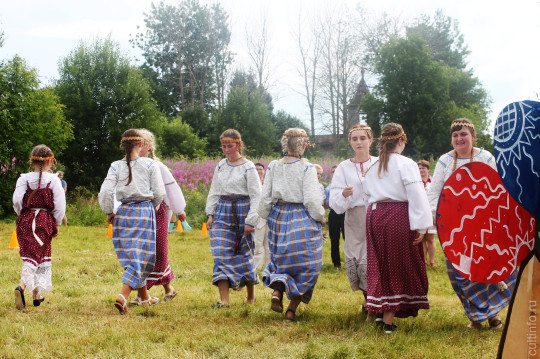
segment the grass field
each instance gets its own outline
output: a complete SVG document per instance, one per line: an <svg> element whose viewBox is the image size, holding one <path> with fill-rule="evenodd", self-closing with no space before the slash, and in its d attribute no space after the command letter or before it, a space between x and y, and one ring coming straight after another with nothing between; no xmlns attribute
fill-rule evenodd
<svg viewBox="0 0 540 359"><path fill-rule="evenodd" d="M217 288L211 285L212 263L208 237L202 236L195 231L171 234L169 245L169 256L176 278L173 284L180 294L172 301L158 304L146 312L141 308L134 308L125 316L120 316L113 304L120 287L122 273L105 227L62 227L60 235L53 240L53 292L46 294L46 301L35 309L27 292L26 297L30 305L20 312L14 308L14 291L20 277L21 261L17 250L7 248L15 224L0 223L0 358L178 358L495 358L501 332L485 328L479 331L466 328L468 321L451 287L444 268L442 252L438 247L438 262L436 268L428 268L430 310L421 312L417 318L396 319L398 330L391 335L385 335L378 326L365 322L365 316L360 314L361 294L350 290L345 271L336 271L331 264L329 242L324 246L324 265L311 304L301 305L295 322L286 322L281 315L268 309L271 290L260 285L256 287L257 302L252 306L245 304L246 290L231 293L231 308L210 308L219 298ZM163 298L163 288L151 289L152 294Z"/></svg>

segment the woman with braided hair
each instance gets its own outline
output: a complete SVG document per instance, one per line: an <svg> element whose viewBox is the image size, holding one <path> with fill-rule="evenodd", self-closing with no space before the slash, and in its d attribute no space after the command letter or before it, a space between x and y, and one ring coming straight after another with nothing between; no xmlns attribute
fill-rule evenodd
<svg viewBox="0 0 540 359"><path fill-rule="evenodd" d="M99 193L99 201L101 208L107 215L107 223L114 224L113 235L113 242L120 264L125 270L122 280L123 286L116 299L115 306L121 314L127 314L128 298L132 290L137 290L140 300L139 304L146 307L159 303L159 298L149 296L146 285L148 277L154 269L156 258L156 213L165 196L165 189L159 168L155 161L149 158L139 156L143 143L143 139L138 131L134 129L123 132L120 147L125 151L125 158L112 163ZM117 200L121 202L115 215L113 211L114 205L115 188Z"/></svg>
<svg viewBox="0 0 540 359"><path fill-rule="evenodd" d="M271 300L271 310L283 313L283 296L286 292L290 302L285 314L285 320L295 320L297 306L302 302L309 304L322 266L322 250L323 246L322 227L325 223L324 216L324 194L319 184L315 167L302 156L309 143L308 134L301 128L290 128L284 132L281 141L283 151L285 155L282 159L272 161L267 169L258 211L260 218L267 219L269 231L270 262L263 272L264 285L273 289Z"/></svg>
<svg viewBox="0 0 540 359"><path fill-rule="evenodd" d="M450 261L446 260L447 273L454 291L459 298L470 321L468 328L482 329L482 322L487 320L490 327L495 328L501 328L502 324L498 314L510 301L516 278L516 272L509 276L505 281L495 284L480 283L471 281L463 277L454 267ZM474 146L476 137L474 124L465 117L452 121L450 133L452 137L451 142L453 150L441 156L436 165L428 195L433 215L435 214L439 198L445 182L457 168L467 163L474 161L482 162L497 170L495 157L490 152Z"/></svg>
<svg viewBox="0 0 540 359"><path fill-rule="evenodd" d="M259 219L256 211L259 201L261 183L255 165L243 156L244 145L239 132L234 129L227 129L220 136L221 147L226 158L220 161L215 169L206 205L207 222L211 243L211 248L214 261L212 284L218 287L221 301L214 304L214 308L229 307L229 288L237 290L247 286L247 303L252 305L255 301L255 285L259 283L259 279L253 259L254 242L252 233Z"/></svg>
<svg viewBox="0 0 540 359"><path fill-rule="evenodd" d="M394 123L388 123L381 129L381 137L378 144L379 160L366 171L364 189L368 204L366 219L367 255L367 308L370 317L383 313L383 330L390 335L396 327L393 323L394 318L417 317L419 309L429 309L428 294L428 280L424 260L422 241L427 229L433 225L429 203L418 168L415 162L401 154L408 139L401 125Z"/></svg>
<svg viewBox="0 0 540 359"><path fill-rule="evenodd" d="M21 175L17 181L13 197L14 209L18 216L16 223L17 238L19 243L20 255L23 262L21 278L19 284L15 290L15 305L19 310L25 307L24 289L32 290L33 298L33 306L39 306L45 299L40 293L52 290L51 251L52 238L58 235L57 226L61 225L65 213L66 205L65 194L60 179L55 175L48 172L56 163L53 152L46 145L38 145L32 150L29 162L33 171Z"/></svg>

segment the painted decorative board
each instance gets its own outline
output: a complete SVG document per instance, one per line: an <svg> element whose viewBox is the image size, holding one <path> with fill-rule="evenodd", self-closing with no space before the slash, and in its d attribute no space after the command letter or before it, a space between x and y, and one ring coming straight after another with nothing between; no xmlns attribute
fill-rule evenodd
<svg viewBox="0 0 540 359"><path fill-rule="evenodd" d="M536 220L512 198L502 183L498 173L488 165L478 162L471 162L458 168L445 183L438 203L436 223L441 244L446 256L454 266L464 277L476 282L495 283L502 281L515 271L521 261L533 250Z"/></svg>

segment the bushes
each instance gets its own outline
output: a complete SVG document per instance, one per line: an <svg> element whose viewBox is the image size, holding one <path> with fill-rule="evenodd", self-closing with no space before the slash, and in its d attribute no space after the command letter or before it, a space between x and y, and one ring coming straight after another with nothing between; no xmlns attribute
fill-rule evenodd
<svg viewBox="0 0 540 359"><path fill-rule="evenodd" d="M107 226L106 217L99 205L96 194L83 187L79 186L69 193L67 202L66 215L68 219L68 225L85 226Z"/></svg>

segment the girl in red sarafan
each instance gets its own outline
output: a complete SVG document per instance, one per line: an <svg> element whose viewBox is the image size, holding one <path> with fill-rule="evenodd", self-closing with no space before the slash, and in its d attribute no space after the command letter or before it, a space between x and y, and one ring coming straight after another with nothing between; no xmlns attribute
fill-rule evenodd
<svg viewBox="0 0 540 359"><path fill-rule="evenodd" d="M41 293L52 290L51 269L51 246L52 238L58 235L57 225L61 225L66 206L65 195L60 179L54 174L48 172L56 163L53 152L46 145L38 145L32 149L29 163L33 172L22 174L17 181L13 197L14 209L18 216L16 224L16 231L20 249L20 255L23 262L21 278L19 284L15 290L15 305L19 310L25 307L24 291L27 289L33 292L33 305L37 307L45 300Z"/></svg>

